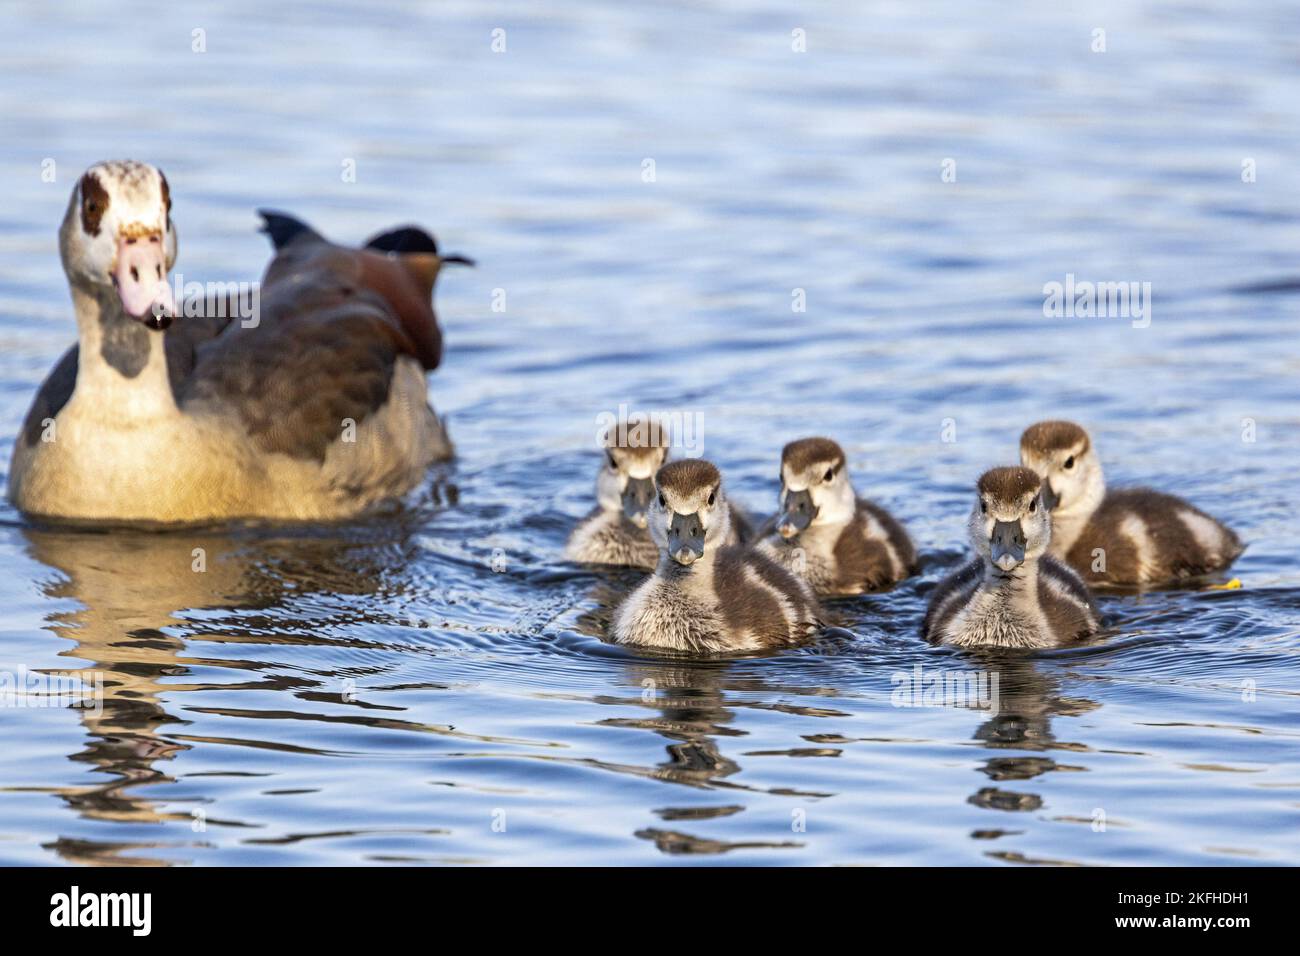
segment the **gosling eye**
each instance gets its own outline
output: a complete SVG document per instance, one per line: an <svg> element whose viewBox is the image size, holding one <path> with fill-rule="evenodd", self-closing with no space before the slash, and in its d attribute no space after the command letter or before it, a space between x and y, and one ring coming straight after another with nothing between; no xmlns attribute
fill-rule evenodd
<svg viewBox="0 0 1300 956"><path fill-rule="evenodd" d="M716 489L710 493L707 504L712 507L715 503L716 497Z"/></svg>
<svg viewBox="0 0 1300 956"><path fill-rule="evenodd" d="M1069 456L1064 463L1064 468L1068 470L1072 469L1075 463L1075 459L1074 456Z"/></svg>
<svg viewBox="0 0 1300 956"><path fill-rule="evenodd" d="M828 469L823 477L823 481L829 483L834 478L835 474L835 470L832 466L832 468Z"/></svg>
<svg viewBox="0 0 1300 956"><path fill-rule="evenodd" d="M610 470L618 470L618 465L612 453L613 452L607 452L607 456L609 464Z"/></svg>
<svg viewBox="0 0 1300 956"><path fill-rule="evenodd" d="M987 503L981 500L980 505L980 509L982 514L987 514Z"/></svg>
<svg viewBox="0 0 1300 956"><path fill-rule="evenodd" d="M1035 497L1029 504L1028 511L1031 514L1036 513L1038 500Z"/></svg>
<svg viewBox="0 0 1300 956"><path fill-rule="evenodd" d="M658 502L661 508L666 508L666 500L662 492L658 497Z"/></svg>

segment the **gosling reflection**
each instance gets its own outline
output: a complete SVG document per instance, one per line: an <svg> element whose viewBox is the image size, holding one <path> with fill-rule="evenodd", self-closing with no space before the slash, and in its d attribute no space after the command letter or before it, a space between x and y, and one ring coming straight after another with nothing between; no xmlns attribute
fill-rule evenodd
<svg viewBox="0 0 1300 956"><path fill-rule="evenodd" d="M981 667L998 678L999 696L997 711L977 729L974 736L990 748L1031 750L1086 749L1084 745L1058 741L1052 731L1051 718L1062 715L1074 716L1093 710L1097 705L1089 700L1064 698L1059 695L1059 677L1045 673L1034 659L1022 656L986 654L978 657Z"/></svg>
<svg viewBox="0 0 1300 956"><path fill-rule="evenodd" d="M1044 807L1043 795L1022 785L1047 773L1084 771L1084 767L1060 762L1052 757L1022 751L1086 751L1087 745L1056 739L1051 722L1053 717L1082 715L1098 707L1093 701L1060 696L1060 678L1044 671L1041 662L1020 655L988 653L978 655L978 665L997 675L1000 691L998 711L978 726L973 737L989 749L1023 752L987 758L978 769L988 781L967 799L968 803L988 810L1005 813L1032 812ZM994 827L975 830L971 837L981 840L992 840L1015 835L1021 832ZM1019 855L1011 850L993 850L988 855L1011 862L1021 861Z"/></svg>
<svg viewBox="0 0 1300 956"><path fill-rule="evenodd" d="M722 739L744 737L748 733L734 725L737 709L752 707L804 714L827 714L826 708L805 709L797 705L761 703L783 694L809 694L809 688L782 687L754 677L738 675L735 661L638 660L627 665L623 681L636 695L601 701L625 708L630 704L654 712L645 716L617 716L599 722L603 725L648 730L665 739L667 759L643 771L641 775L695 789L733 793L761 791L799 798L825 798L833 794L786 788L765 791L736 779L743 768L737 760L721 752ZM634 836L654 843L665 854L720 854L735 850L761 848L798 848L805 845L797 839L769 842L732 842L704 837L675 828L742 813L746 806L733 797L714 802L661 806L653 812L669 826L646 827L635 831Z"/></svg>
<svg viewBox="0 0 1300 956"><path fill-rule="evenodd" d="M87 765L105 782L52 789L81 818L106 822L169 826L169 835L184 825L185 839L165 841L107 841L62 837L46 846L67 862L95 865L163 865L192 856L205 843L204 828L220 823L204 817L205 797L193 797L193 812L162 809L164 801L150 798L144 789L175 782L167 763L192 746L180 730L189 722L168 709L182 694L218 685L185 682L195 666L234 669L250 675L250 680L220 683L221 690L277 687L277 678L259 676L255 662L195 657L185 638L202 630L183 616L188 610L266 610L282 602L286 593L321 587L354 594L372 593L379 578L378 564L349 555L350 563L339 560L341 550L357 548L357 543L330 538L250 537L212 531L144 532L119 529L104 532L31 527L23 529L31 556L61 574L42 588L47 598L76 601L76 609L56 611L47 617L49 630L73 645L59 654L79 661L68 667L102 673L103 706L75 710L88 736L83 748L69 755L70 760ZM323 568L349 567L320 581ZM167 858L150 853L162 849L182 851Z"/></svg>
<svg viewBox="0 0 1300 956"><path fill-rule="evenodd" d="M720 785L740 770L738 763L720 753L716 737L741 736L744 732L730 725L735 713L724 704L725 663L701 665L644 662L632 665L627 670L627 682L639 689L641 705L659 710L658 716L637 718L614 718L600 722L607 726L634 727L653 731L670 741L666 748L669 759L657 765L653 773L654 778L694 787Z"/></svg>

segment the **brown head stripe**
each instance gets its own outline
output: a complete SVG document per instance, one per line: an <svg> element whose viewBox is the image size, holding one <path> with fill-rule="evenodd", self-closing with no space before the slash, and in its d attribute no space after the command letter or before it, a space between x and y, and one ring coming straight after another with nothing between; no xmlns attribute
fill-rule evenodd
<svg viewBox="0 0 1300 956"><path fill-rule="evenodd" d="M83 229L87 235L95 236L99 235L101 219L109 207L110 199L109 195L93 172L87 172L81 179L81 218Z"/></svg>
<svg viewBox="0 0 1300 956"><path fill-rule="evenodd" d="M717 468L709 462L701 459L683 459L666 464L656 473L656 483L661 490L667 490L679 495L687 495L717 486L721 480L721 476Z"/></svg>
<svg viewBox="0 0 1300 956"><path fill-rule="evenodd" d="M814 465L830 463L835 467L841 466L845 460L843 449L833 440L822 437L810 437L788 443L784 448L782 454L782 466L800 472Z"/></svg>
<svg viewBox="0 0 1300 956"><path fill-rule="evenodd" d="M980 477L977 486L980 496L986 496L997 503L1016 504L1027 494L1036 492L1040 489L1042 480L1033 470L1018 466L993 468L987 471Z"/></svg>
<svg viewBox="0 0 1300 956"><path fill-rule="evenodd" d="M670 443L669 431L655 418L646 418L632 417L621 427L617 424L613 425L605 432L604 443L605 448L620 448L628 450L655 449L668 447Z"/></svg>
<svg viewBox="0 0 1300 956"><path fill-rule="evenodd" d="M1042 454L1072 448L1082 443L1084 452L1089 446L1089 439L1085 430L1072 422L1054 420L1036 423L1025 430L1021 438L1021 447Z"/></svg>

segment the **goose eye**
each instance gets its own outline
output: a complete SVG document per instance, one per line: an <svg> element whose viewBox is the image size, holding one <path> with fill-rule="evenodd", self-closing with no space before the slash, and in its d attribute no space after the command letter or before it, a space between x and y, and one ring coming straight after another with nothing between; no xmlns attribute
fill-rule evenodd
<svg viewBox="0 0 1300 956"><path fill-rule="evenodd" d="M1069 456L1066 460L1064 464L1064 468L1068 470L1073 468L1075 461L1074 456Z"/></svg>
<svg viewBox="0 0 1300 956"><path fill-rule="evenodd" d="M1032 514L1036 512L1037 508L1037 498L1036 498L1030 502L1028 509L1029 513Z"/></svg>
<svg viewBox="0 0 1300 956"><path fill-rule="evenodd" d="M830 482L834 478L835 474L835 470L833 467L827 470L823 478L824 482Z"/></svg>
<svg viewBox="0 0 1300 956"><path fill-rule="evenodd" d="M708 505L712 507L715 503L716 497L716 490L711 492L708 499Z"/></svg>
<svg viewBox="0 0 1300 956"><path fill-rule="evenodd" d="M617 462L613 456L612 452L607 452L607 457L610 469L617 470Z"/></svg>
<svg viewBox="0 0 1300 956"><path fill-rule="evenodd" d="M980 503L980 509L982 514L987 514L987 506L986 502L982 501Z"/></svg>
<svg viewBox="0 0 1300 956"><path fill-rule="evenodd" d="M658 502L661 508L666 506L666 500L663 494L658 495Z"/></svg>

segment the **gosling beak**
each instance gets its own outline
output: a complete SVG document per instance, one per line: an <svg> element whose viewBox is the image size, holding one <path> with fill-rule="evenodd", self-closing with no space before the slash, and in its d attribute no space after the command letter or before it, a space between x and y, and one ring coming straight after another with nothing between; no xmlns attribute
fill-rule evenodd
<svg viewBox="0 0 1300 956"><path fill-rule="evenodd" d="M475 267L477 262L473 259L459 254L451 254L449 255L440 256L441 264L457 264L469 267Z"/></svg>
<svg viewBox="0 0 1300 956"><path fill-rule="evenodd" d="M795 492L787 492L777 527L778 532L784 539L792 538L806 528L817 515L819 510L813 503L810 491L806 490Z"/></svg>
<svg viewBox="0 0 1300 956"><path fill-rule="evenodd" d="M1023 564L1025 557L1025 538L1019 521L999 521L995 524L990 540L992 562L1004 573L1008 573Z"/></svg>
<svg viewBox="0 0 1300 956"><path fill-rule="evenodd" d="M629 478L627 485L622 494L623 515L637 527L643 529L647 527L648 521L647 512L654 495L654 486L652 478Z"/></svg>
<svg viewBox="0 0 1300 956"><path fill-rule="evenodd" d="M667 537L669 555L682 566L689 566L704 555L704 531L697 514L685 515L673 513Z"/></svg>
<svg viewBox="0 0 1300 956"><path fill-rule="evenodd" d="M1055 510L1060 502L1060 497L1054 490L1048 480L1044 480L1042 487L1042 500L1044 505L1048 511Z"/></svg>
<svg viewBox="0 0 1300 956"><path fill-rule="evenodd" d="M174 298L167 279L166 256L162 234L157 231L129 236L120 236L117 243L116 265L112 273L112 280L126 314L153 329L166 329L171 323L176 313Z"/></svg>

